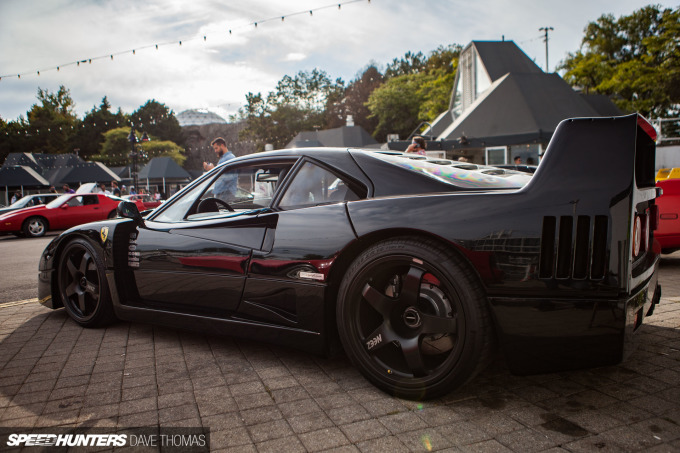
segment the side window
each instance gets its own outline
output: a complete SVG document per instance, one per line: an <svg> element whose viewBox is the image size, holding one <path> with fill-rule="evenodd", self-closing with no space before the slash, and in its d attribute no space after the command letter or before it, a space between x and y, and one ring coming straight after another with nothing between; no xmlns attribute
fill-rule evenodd
<svg viewBox="0 0 680 453"><path fill-rule="evenodd" d="M231 167L226 168L217 175L205 180L177 199L152 218L155 222L174 222L198 220L223 215L229 215L240 212L269 207L271 203L279 183L285 176L292 163L280 163L278 164L256 164L247 166Z"/></svg>
<svg viewBox="0 0 680 453"><path fill-rule="evenodd" d="M361 198L345 181L334 174L310 162L305 162L295 175L293 180L287 189L279 205L282 209L288 209L323 204L357 200Z"/></svg>
<svg viewBox="0 0 680 453"><path fill-rule="evenodd" d="M82 206L82 196L76 196L78 197L73 197L68 200L67 205L70 207Z"/></svg>
<svg viewBox="0 0 680 453"><path fill-rule="evenodd" d="M83 198L82 203L84 205L94 205L99 204L99 201L98 196L94 195L85 195L81 198Z"/></svg>
<svg viewBox="0 0 680 453"><path fill-rule="evenodd" d="M280 180L284 178L291 164L260 164L248 166L242 166L234 168L226 168L213 182L201 196L195 212L190 215L188 219L200 218L211 215L217 212L226 212L259 209L269 207Z"/></svg>

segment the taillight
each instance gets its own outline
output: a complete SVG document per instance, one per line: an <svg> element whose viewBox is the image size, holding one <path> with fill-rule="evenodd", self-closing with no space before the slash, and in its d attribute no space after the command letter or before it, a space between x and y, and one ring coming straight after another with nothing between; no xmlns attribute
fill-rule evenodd
<svg viewBox="0 0 680 453"><path fill-rule="evenodd" d="M650 222L650 227L652 231L656 231L658 229L659 223L660 214L659 209L657 205L653 205L650 207L650 211L649 215L651 223Z"/></svg>
<svg viewBox="0 0 680 453"><path fill-rule="evenodd" d="M641 250L642 240L642 222L640 216L636 214L635 217L633 235L633 257L639 256Z"/></svg>

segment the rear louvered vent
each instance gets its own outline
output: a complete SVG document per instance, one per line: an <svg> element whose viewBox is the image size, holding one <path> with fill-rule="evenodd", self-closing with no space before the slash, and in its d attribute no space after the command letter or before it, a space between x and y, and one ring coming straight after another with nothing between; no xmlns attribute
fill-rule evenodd
<svg viewBox="0 0 680 453"><path fill-rule="evenodd" d="M539 267L539 278L576 279L603 279L605 274L607 246L608 222L607 216L577 216L562 216L558 218L553 216L545 216L543 221Z"/></svg>

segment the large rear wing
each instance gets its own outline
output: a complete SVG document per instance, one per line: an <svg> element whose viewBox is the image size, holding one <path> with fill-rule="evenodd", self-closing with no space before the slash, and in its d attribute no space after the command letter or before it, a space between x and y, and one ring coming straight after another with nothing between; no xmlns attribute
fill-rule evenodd
<svg viewBox="0 0 680 453"><path fill-rule="evenodd" d="M652 251L653 233L656 223L655 196L655 130L642 116L635 114L621 117L605 118L569 119L560 123L532 180L522 191L540 204L545 204L540 247L539 280L603 280L605 286L629 292L649 277L653 272L658 254Z"/></svg>

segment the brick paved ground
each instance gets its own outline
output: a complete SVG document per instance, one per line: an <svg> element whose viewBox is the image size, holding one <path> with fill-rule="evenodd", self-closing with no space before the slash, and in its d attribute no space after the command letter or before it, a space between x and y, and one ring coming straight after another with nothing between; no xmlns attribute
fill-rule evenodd
<svg viewBox="0 0 680 453"><path fill-rule="evenodd" d="M640 348L623 365L582 371L526 377L511 376L500 359L467 387L438 400L420 403L389 397L366 382L344 357L325 359L269 345L124 322L101 330L82 329L70 321L63 310L51 311L33 302L0 307L0 427L31 427L81 426L117 429L139 426L210 426L212 450L274 452L318 451L377 452L426 451L524 452L643 451L657 452L680 451L680 252L663 259L661 277L664 292L662 303L643 330Z"/></svg>

